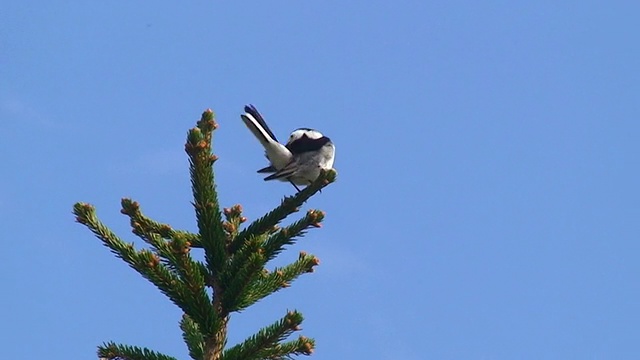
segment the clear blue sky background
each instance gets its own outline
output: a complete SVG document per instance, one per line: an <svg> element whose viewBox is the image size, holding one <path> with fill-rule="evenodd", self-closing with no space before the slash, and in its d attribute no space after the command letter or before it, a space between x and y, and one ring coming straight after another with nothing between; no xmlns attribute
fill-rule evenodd
<svg viewBox="0 0 640 360"><path fill-rule="evenodd" d="M640 202L638 161L640 126L640 4L630 1L442 1L287 1L212 2L124 1L91 2L9 1L0 10L0 218L2 249L0 268L0 346L3 359L93 359L96 345L109 340L152 348L182 359L188 358L177 325L180 313L161 293L112 255L85 228L75 223L70 209L75 201L93 202L103 220L129 241L135 240L119 210L120 197L128 196L140 201L147 215L180 228L195 230L184 144L185 134L207 107L216 110L220 127L215 136L218 186L223 207L242 203L250 220L262 215L293 190L285 183L265 183L254 171L265 164L260 147L238 118L244 104L255 104L281 139L299 126L318 128L336 142L339 180L305 206L327 211L325 226L305 238L278 262L293 260L301 249L316 254L323 262L316 272L232 319L230 345L295 308L306 315L303 334L317 338L316 359L635 359L640 356Z"/></svg>

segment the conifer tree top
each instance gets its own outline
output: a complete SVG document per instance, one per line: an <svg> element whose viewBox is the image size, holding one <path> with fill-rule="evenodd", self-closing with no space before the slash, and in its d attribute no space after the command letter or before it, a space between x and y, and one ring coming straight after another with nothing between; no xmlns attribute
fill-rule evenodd
<svg viewBox="0 0 640 360"><path fill-rule="evenodd" d="M217 158L212 152L212 134L218 126L212 110L206 110L194 128L188 132L185 150L189 158L192 192L198 232L174 229L169 225L152 220L143 214L138 203L130 199L121 199L121 212L129 218L133 233L145 243L146 247L139 249L121 239L99 220L92 204L76 203L73 209L77 221L91 230L112 252L154 285L183 311L180 327L191 358L195 360L220 360L287 359L294 355L309 355L313 352L315 341L302 335L292 340L286 340L299 329L304 317L295 310L289 311L280 319L264 327L241 343L226 348L228 322L230 313L241 311L270 295L288 286L302 274L313 272L319 261L315 256L301 251L296 261L283 267L268 269L268 263L312 228L319 228L325 215L321 210L308 210L304 216L285 226L279 226L283 220L297 211L307 200L336 179L335 170L323 170L315 181L297 194L284 198L279 205L262 217L248 224L240 205L222 209L219 204L213 166ZM122 359L167 360L176 358L145 348L107 342L98 348L98 357L106 359ZM191 251L204 251L205 262L194 260Z"/></svg>

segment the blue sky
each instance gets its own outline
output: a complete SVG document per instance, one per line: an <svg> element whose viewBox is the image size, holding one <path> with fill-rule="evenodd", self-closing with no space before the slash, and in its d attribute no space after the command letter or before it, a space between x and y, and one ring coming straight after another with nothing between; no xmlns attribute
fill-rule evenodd
<svg viewBox="0 0 640 360"><path fill-rule="evenodd" d="M152 348L186 360L187 354L178 330L179 311L158 291L112 255L87 230L73 221L70 208L76 200L94 203L102 219L128 241L135 240L118 208L121 196L136 198L147 215L180 228L195 230L184 143L186 133L206 107L214 109L221 127L215 136L218 187L223 207L241 203L251 220L272 208L293 189L284 183L264 183L255 171L264 165L261 148L238 118L244 104L254 103L281 139L298 127L316 127L336 142L339 180L306 205L327 211L324 227L309 234L277 263L286 263L303 250L316 254L323 262L316 272L232 319L230 345L295 308L306 316L303 334L317 339L316 359L637 359L640 315L640 202L638 161L640 125L640 5L630 1L487 1L211 2L125 1L91 2L8 1L0 14L0 147L4 172L0 179L0 223L4 248L0 274L3 289L0 304L2 357L14 359L95 359L95 346L107 340Z"/></svg>

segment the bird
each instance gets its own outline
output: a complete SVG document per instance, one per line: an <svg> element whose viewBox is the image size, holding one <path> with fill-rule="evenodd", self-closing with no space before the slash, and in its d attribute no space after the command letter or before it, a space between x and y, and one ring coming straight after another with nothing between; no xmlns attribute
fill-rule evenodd
<svg viewBox="0 0 640 360"><path fill-rule="evenodd" d="M270 164L256 172L261 173L271 173L263 180L268 181L273 180L288 181L300 192L298 185L308 186L319 176L322 169L332 169L335 158L335 146L331 140L320 132L310 128L298 128L291 133L286 144L281 144L266 123L264 119L254 106L250 104L244 107L245 114L241 114L241 118L244 123L265 149L265 155Z"/></svg>

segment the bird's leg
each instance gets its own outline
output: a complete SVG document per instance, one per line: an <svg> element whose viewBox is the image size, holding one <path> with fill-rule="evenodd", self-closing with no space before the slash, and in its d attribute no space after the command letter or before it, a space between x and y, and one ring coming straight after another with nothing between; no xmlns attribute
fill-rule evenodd
<svg viewBox="0 0 640 360"><path fill-rule="evenodd" d="M289 181L294 187L297 191L298 192L300 192L301 191L291 179L288 179Z"/></svg>

